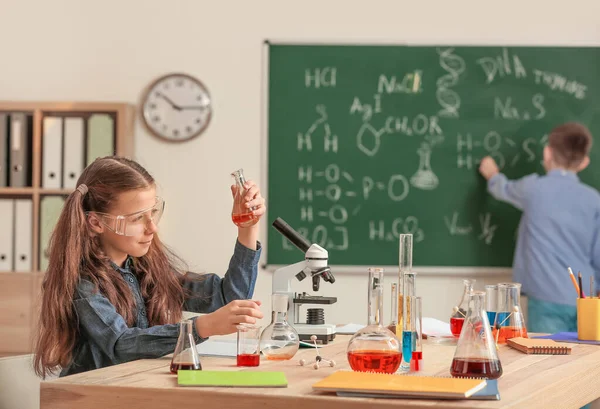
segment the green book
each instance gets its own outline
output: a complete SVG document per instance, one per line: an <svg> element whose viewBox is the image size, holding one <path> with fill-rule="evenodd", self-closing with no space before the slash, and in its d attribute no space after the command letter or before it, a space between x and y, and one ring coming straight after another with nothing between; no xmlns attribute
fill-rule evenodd
<svg viewBox="0 0 600 409"><path fill-rule="evenodd" d="M196 386L219 387L287 387L287 380L285 374L281 372L240 371L215 371L193 370L178 370L178 386Z"/></svg>

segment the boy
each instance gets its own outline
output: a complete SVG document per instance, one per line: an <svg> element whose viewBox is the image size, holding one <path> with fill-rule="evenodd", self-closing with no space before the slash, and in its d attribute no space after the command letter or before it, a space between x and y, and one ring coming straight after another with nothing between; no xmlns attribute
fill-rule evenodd
<svg viewBox="0 0 600 409"><path fill-rule="evenodd" d="M584 295L589 296L590 276L596 274L596 283L600 277L600 194L594 189L580 182L577 174L588 166L592 137L588 129L579 123L567 123L553 129L543 152L543 161L547 174L543 176L533 174L511 182L499 170L494 160L490 157L483 158L479 171L488 181L488 190L496 199L507 202L523 211L518 233L517 245L513 265L513 280L522 284L522 292L528 296L528 312L527 329L532 332L577 332L576 292L569 276L568 267L572 268L575 274L582 272Z"/></svg>

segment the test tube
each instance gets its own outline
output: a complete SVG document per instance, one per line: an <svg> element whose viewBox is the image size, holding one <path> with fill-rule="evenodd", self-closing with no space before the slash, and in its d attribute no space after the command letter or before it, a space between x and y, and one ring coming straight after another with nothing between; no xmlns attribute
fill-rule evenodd
<svg viewBox="0 0 600 409"><path fill-rule="evenodd" d="M397 283L391 283L391 320L389 326L388 324L388 329L395 334L397 333L398 319L398 305L397 307L398 300Z"/></svg>
<svg viewBox="0 0 600 409"><path fill-rule="evenodd" d="M416 345L416 328L415 310L413 306L415 295L405 295L406 303L404 313L402 339L402 359L400 367L400 372L407 372L411 370L411 364ZM411 274L406 272L405 277ZM405 289L406 287L406 281L405 283Z"/></svg>
<svg viewBox="0 0 600 409"><path fill-rule="evenodd" d="M412 250L413 238L412 234L400 234L399 239L399 277L398 282L399 286L398 291L398 321L396 335L401 339L403 335L402 333L403 329L404 312L406 304L405 299L406 294L405 290L404 273L408 272L412 272Z"/></svg>
<svg viewBox="0 0 600 409"><path fill-rule="evenodd" d="M489 323L492 330L495 328L495 324L496 314L498 310L499 295L498 292L498 285L485 285L486 299L486 310L488 318Z"/></svg>
<svg viewBox="0 0 600 409"><path fill-rule="evenodd" d="M415 343L412 354L411 366L410 371L419 371L423 369L423 364L422 341L423 337L422 328L422 298L419 296L415 297L411 297L412 305L412 310L414 311L414 315L415 321L414 320L415 336Z"/></svg>

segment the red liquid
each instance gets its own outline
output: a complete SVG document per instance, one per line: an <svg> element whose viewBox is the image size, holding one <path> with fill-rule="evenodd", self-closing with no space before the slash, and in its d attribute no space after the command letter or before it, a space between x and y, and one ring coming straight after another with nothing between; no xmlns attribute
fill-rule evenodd
<svg viewBox="0 0 600 409"><path fill-rule="evenodd" d="M247 212L249 213L233 214L232 215L232 219L233 223L240 227L246 227L254 225L258 220L257 217L251 212Z"/></svg>
<svg viewBox="0 0 600 409"><path fill-rule="evenodd" d="M237 355L237 366L241 366L254 367L259 366L260 360L260 355L258 354L239 354L241 355Z"/></svg>
<svg viewBox="0 0 600 409"><path fill-rule="evenodd" d="M419 352L413 352L412 354L412 358L410 364L411 368L409 369L412 371L418 371L422 369L422 351L417 351Z"/></svg>
<svg viewBox="0 0 600 409"><path fill-rule="evenodd" d="M347 357L351 367L354 371L365 372L395 373L400 366L402 355L400 352L390 351L372 351L364 350L347 353Z"/></svg>
<svg viewBox="0 0 600 409"><path fill-rule="evenodd" d="M450 321L450 329L452 333L455 337L459 337L464 323L464 318L451 318Z"/></svg>
<svg viewBox="0 0 600 409"><path fill-rule="evenodd" d="M202 369L200 364L186 363L171 363L170 369L171 373L176 374L178 370L200 370Z"/></svg>
<svg viewBox="0 0 600 409"><path fill-rule="evenodd" d="M450 372L453 377L470 377L492 379L498 379L502 374L502 368L499 360L482 359L478 358L472 359L459 359L461 358L452 360Z"/></svg>
<svg viewBox="0 0 600 409"><path fill-rule="evenodd" d="M498 334L497 343L500 344L505 344L507 339L518 337L528 338L527 331L525 327L501 327Z"/></svg>

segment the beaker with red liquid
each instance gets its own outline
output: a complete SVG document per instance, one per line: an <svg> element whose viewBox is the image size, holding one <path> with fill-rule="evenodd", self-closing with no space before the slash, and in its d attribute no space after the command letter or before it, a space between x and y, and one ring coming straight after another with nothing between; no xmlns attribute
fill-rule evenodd
<svg viewBox="0 0 600 409"><path fill-rule="evenodd" d="M231 173L231 174L235 181L235 187L232 212L232 220L238 227L248 227L258 223L258 217L253 214L255 207L247 207L248 200L246 199L247 191L244 187L246 180L244 176L243 169L239 169Z"/></svg>
<svg viewBox="0 0 600 409"><path fill-rule="evenodd" d="M400 365L401 359L400 342L394 333L382 325L383 319L383 268L369 268L368 295L368 325L353 335L348 344L347 351L347 357L351 368L355 371L364 372L395 373Z"/></svg>
<svg viewBox="0 0 600 409"><path fill-rule="evenodd" d="M485 310L485 292L481 291L471 291L468 297L467 312L450 369L450 373L453 377L497 379L502 375L502 367L497 353L496 344L489 323L487 314Z"/></svg>
<svg viewBox="0 0 600 409"><path fill-rule="evenodd" d="M255 367L260 365L260 343L261 327L253 324L241 324L237 326L237 366L242 367Z"/></svg>

